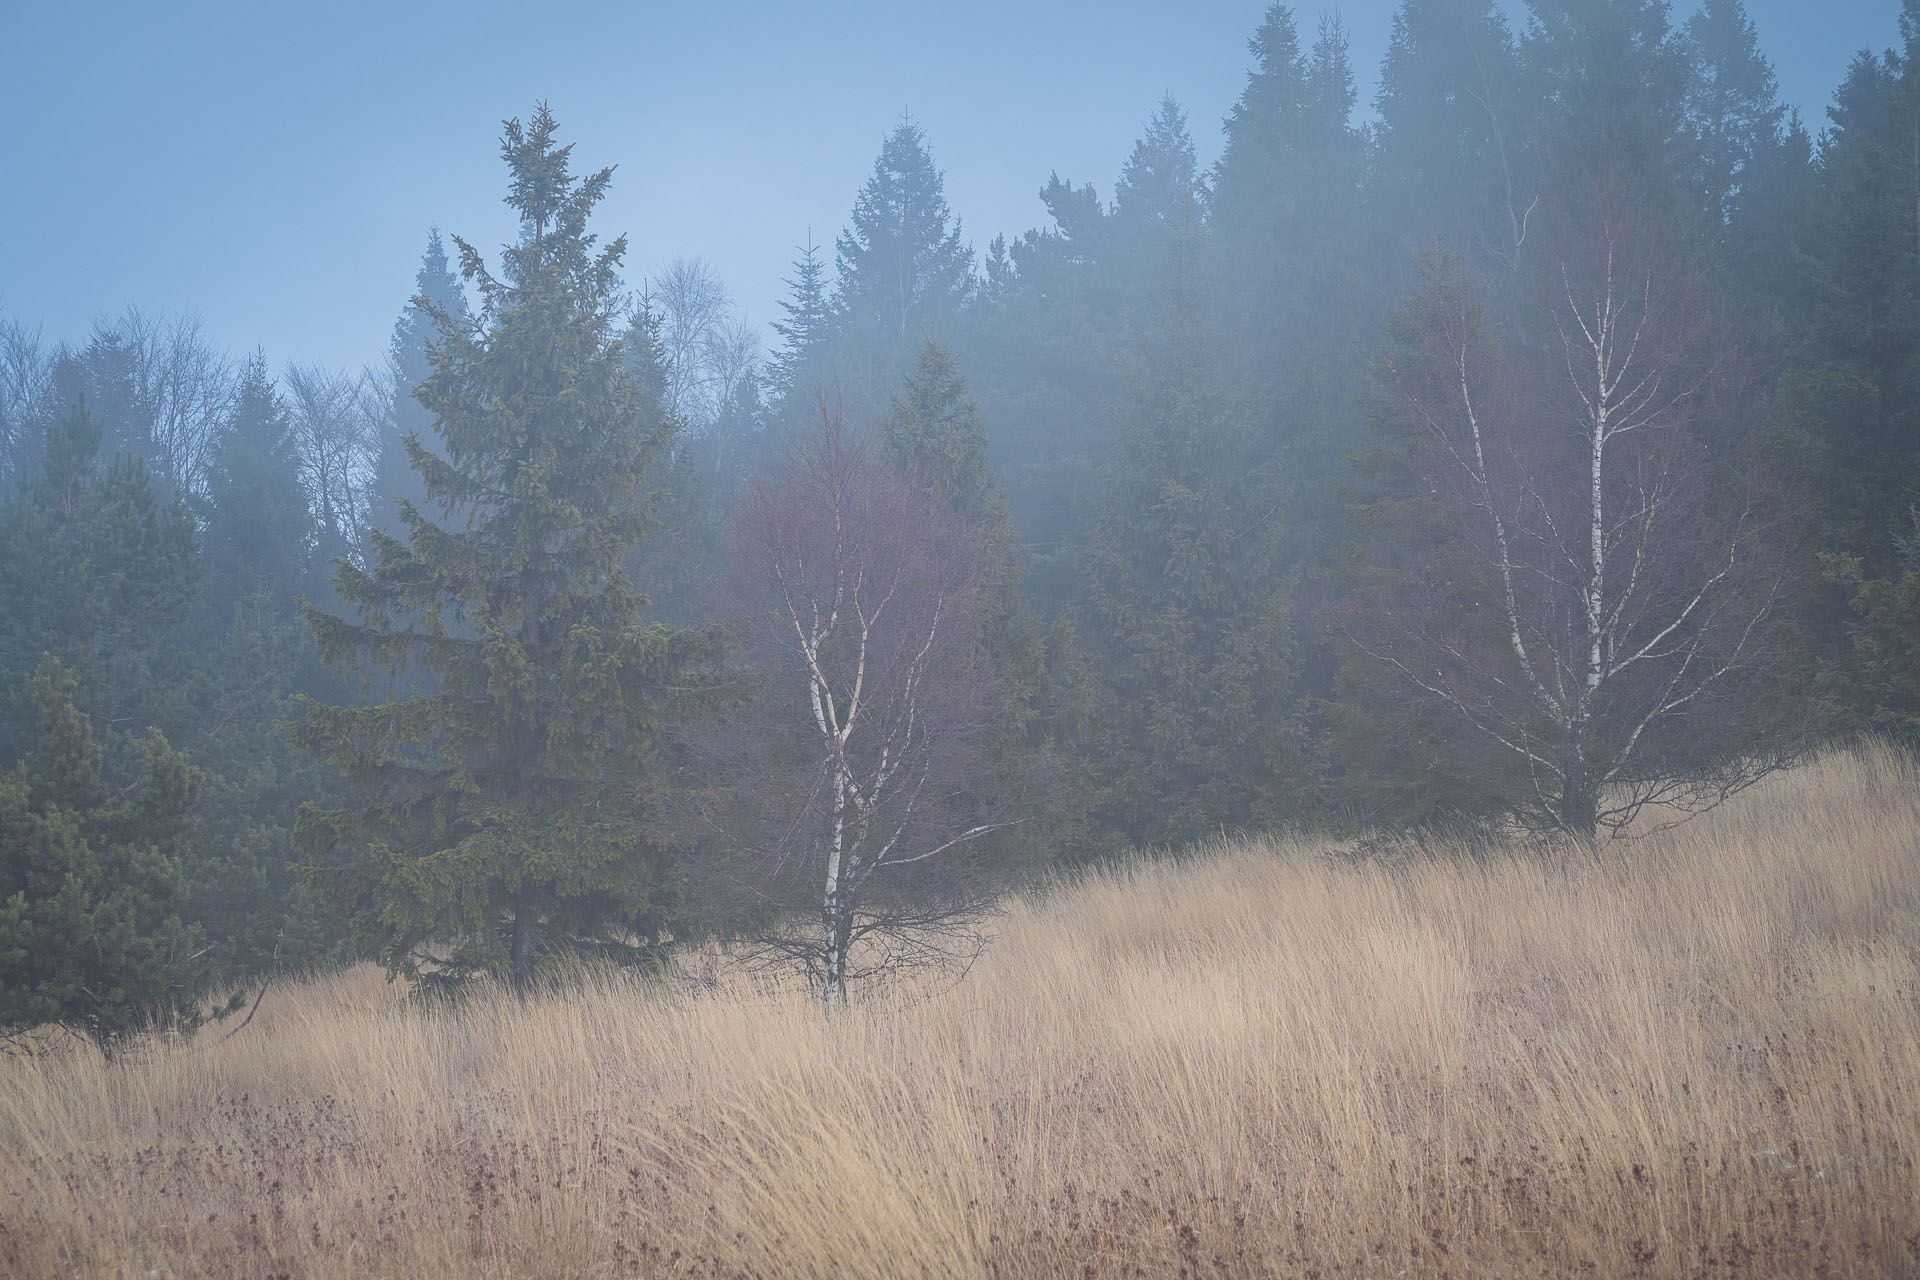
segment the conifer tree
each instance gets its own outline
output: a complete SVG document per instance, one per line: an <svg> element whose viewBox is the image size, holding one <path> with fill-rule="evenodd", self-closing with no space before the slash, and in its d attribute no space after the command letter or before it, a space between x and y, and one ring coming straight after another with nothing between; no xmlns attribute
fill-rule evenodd
<svg viewBox="0 0 1920 1280"><path fill-rule="evenodd" d="M0 774L0 1035L49 1021L80 1027L105 1049L145 1026L164 1021L189 1032L205 1018L202 998L210 988L211 966L203 962L201 935L180 918L187 897L180 852L202 779L155 729L144 744L144 767L129 785L111 785L89 718L73 705L74 680L56 659L46 658L29 681L34 728L30 744L10 770Z"/></svg>
<svg viewBox="0 0 1920 1280"><path fill-rule="evenodd" d="M1091 816L1097 840L1158 845L1184 844L1221 828L1278 822L1298 813L1317 787L1311 733L1299 687L1300 657L1287 526L1271 507L1273 455L1223 377L1202 269L1201 228L1191 207L1172 249L1156 310L1133 356L1127 421L1104 506L1080 552L1083 596L1073 614L1089 678L1084 725L1075 746L1093 789Z"/></svg>
<svg viewBox="0 0 1920 1280"><path fill-rule="evenodd" d="M780 303L787 319L771 323L784 344L772 359L769 371L771 389L781 401L791 397L817 359L829 333L830 313L824 263L820 260L819 249L809 233L807 244L800 249L801 256L793 262L793 276L783 282L791 295Z"/></svg>
<svg viewBox="0 0 1920 1280"><path fill-rule="evenodd" d="M1379 262L1361 201L1364 153L1361 134L1349 122L1355 93L1344 32L1336 21L1324 22L1312 49L1302 51L1291 11L1276 3L1249 44L1257 61L1227 123L1225 146L1208 195L1209 227L1220 306L1224 373L1243 394L1245 410L1257 416L1270 447L1282 453L1293 490L1286 504L1289 519L1298 526L1322 526L1331 514L1331 484L1343 470L1345 455L1364 434L1355 394L1364 384L1367 354L1377 339L1377 302L1381 294Z"/></svg>
<svg viewBox="0 0 1920 1280"><path fill-rule="evenodd" d="M328 663L434 677L434 690L364 708L307 703L299 743L347 772L366 797L355 810L302 809L294 839L314 887L341 907L393 972L454 976L484 971L508 975L521 991L556 957L585 950L636 960L657 952L678 922L677 866L649 828L666 690L696 647L687 637L646 622L621 564L649 522L642 488L650 465L668 446L672 424L646 396L616 333L624 237L601 247L587 220L611 181L611 169L577 178L544 104L527 123L508 121L500 148L511 174L507 201L525 228L495 274L475 248L457 239L463 272L482 302L471 325L443 306L429 306L438 334L419 400L433 415L442 457L411 438L407 449L432 511L401 501L407 542L377 534L371 570L342 566L335 583L356 619L304 611Z"/></svg>
<svg viewBox="0 0 1920 1280"><path fill-rule="evenodd" d="M1388 234L1398 244L1407 287L1411 287L1417 257L1442 239L1451 251L1509 268L1529 233L1536 186L1527 113L1522 109L1515 42L1499 5L1490 0L1404 0L1395 16L1375 105L1380 119L1373 132L1369 182L1375 207L1389 223Z"/></svg>
<svg viewBox="0 0 1920 1280"><path fill-rule="evenodd" d="M1104 265L1111 273L1124 276L1127 300L1137 305L1147 299L1164 263L1168 237L1175 222L1201 193L1196 154L1184 111L1170 95L1161 100L1125 163L1116 184L1111 217L1118 252Z"/></svg>
<svg viewBox="0 0 1920 1280"><path fill-rule="evenodd" d="M980 631L983 665L1001 689L1000 713L988 748L996 773L992 786L1005 795L1022 795L1034 814L1051 808L1053 762L1044 722L1049 683L1046 638L1025 600L1026 552L1014 527L1006 497L989 464L989 432L952 354L932 339L924 342L884 425L883 448L892 465L931 492L942 509L958 518L977 542L985 576L992 585L981 602ZM1046 831L1043 824L1007 828L990 843L998 854L1031 863L1047 855L1037 844Z"/></svg>
<svg viewBox="0 0 1920 1280"><path fill-rule="evenodd" d="M204 553L210 576L207 605L216 627L225 627L235 602L253 595L267 600L269 613L290 617L296 600L307 587L311 517L289 416L267 373L264 356L256 354L244 367L231 416L215 437L204 474Z"/></svg>
<svg viewBox="0 0 1920 1280"><path fill-rule="evenodd" d="M1829 111L1831 127L1821 136L1818 159L1820 190L1808 237L1799 247L1800 276L1787 303L1794 332L1779 391L1781 408L1797 447L1799 468L1814 485L1820 550L1859 557L1866 579L1883 578L1899 566L1895 539L1905 531L1907 507L1920 492L1920 457L1911 445L1920 433L1920 366L1912 356L1920 346L1920 163L1911 144L1920 123L1920 3L1908 0L1902 26L1908 40L1904 51L1856 58Z"/></svg>
<svg viewBox="0 0 1920 1280"><path fill-rule="evenodd" d="M1752 171L1767 150L1778 144L1784 111L1777 98L1777 84L1770 62L1759 52L1755 31L1741 0L1706 0L1684 27L1684 42L1692 65L1685 101L1685 116L1694 140L1694 171L1690 176L1712 225L1721 229L1727 223Z"/></svg>
<svg viewBox="0 0 1920 1280"><path fill-rule="evenodd" d="M127 713L127 702L148 691L134 675L193 611L204 581L194 520L179 494L163 501L150 482L143 462L123 456L102 472L98 458L103 432L85 402L78 402L48 430L41 474L12 500L0 506L0 597L8 604L0 619L0 678L10 690L20 688L45 652L61 657L81 683L84 709L116 718Z"/></svg>
<svg viewBox="0 0 1920 1280"><path fill-rule="evenodd" d="M879 415L895 380L904 373L920 340L951 322L973 290L973 257L946 202L943 175L935 166L922 128L905 120L887 134L872 173L856 199L850 225L836 240L836 288L831 308L836 339L834 371L852 410Z"/></svg>
<svg viewBox="0 0 1920 1280"><path fill-rule="evenodd" d="M458 326L469 322L466 296L458 274L451 268L439 227L430 228L427 245L416 273L414 296L397 321L388 348L393 381L392 404L379 445L375 466L371 526L400 537L399 500L403 497L419 504L426 496L412 467L405 439L411 434L424 443L431 438L432 415L415 397L415 389L432 373L430 347L435 338L435 315L443 312Z"/></svg>

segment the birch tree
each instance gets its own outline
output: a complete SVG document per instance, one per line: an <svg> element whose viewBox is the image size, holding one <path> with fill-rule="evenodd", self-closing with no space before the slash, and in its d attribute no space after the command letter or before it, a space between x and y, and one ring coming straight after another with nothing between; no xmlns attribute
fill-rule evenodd
<svg viewBox="0 0 1920 1280"><path fill-rule="evenodd" d="M1522 767L1533 802L1549 822L1580 838L1625 828L1651 806L1675 821L1749 784L1784 759L1793 698L1781 694L1796 665L1787 658L1790 568L1785 529L1739 449L1737 430L1714 439L1706 429L1737 385L1737 358L1720 344L1700 279L1642 209L1604 186L1562 224L1538 310L1503 332L1452 263L1433 264L1423 295L1398 321L1399 348L1384 364L1386 418L1401 428L1413 459L1411 500L1439 536L1413 550L1395 585L1349 616L1348 636L1418 693L1437 702Z"/></svg>
<svg viewBox="0 0 1920 1280"><path fill-rule="evenodd" d="M760 605L763 644L775 663L774 706L799 704L798 728L785 735L764 720L740 723L765 749L744 773L745 807L759 813L755 888L783 908L810 900L818 928L775 938L776 948L807 963L829 1011L844 1001L850 976L941 955L986 902L981 879L966 866L971 848L1009 819L979 810L974 783L988 767L984 746L997 709L997 692L981 661L983 606L992 586L978 541L927 492L876 462L865 439L827 412L774 476L748 490L730 534L730 552L745 588ZM731 828L739 834L747 821L736 811Z"/></svg>

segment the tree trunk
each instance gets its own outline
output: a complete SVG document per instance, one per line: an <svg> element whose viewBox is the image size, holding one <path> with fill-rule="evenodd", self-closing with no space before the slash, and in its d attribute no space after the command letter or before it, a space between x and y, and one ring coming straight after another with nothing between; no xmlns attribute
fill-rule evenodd
<svg viewBox="0 0 1920 1280"><path fill-rule="evenodd" d="M827 905L824 915L825 970L822 991L822 1008L830 1015L846 1002L846 965L852 918L851 904L837 894Z"/></svg>
<svg viewBox="0 0 1920 1280"><path fill-rule="evenodd" d="M1558 804L1558 821L1563 830L1589 844L1597 838L1599 795L1598 787L1585 769L1574 768L1567 771Z"/></svg>

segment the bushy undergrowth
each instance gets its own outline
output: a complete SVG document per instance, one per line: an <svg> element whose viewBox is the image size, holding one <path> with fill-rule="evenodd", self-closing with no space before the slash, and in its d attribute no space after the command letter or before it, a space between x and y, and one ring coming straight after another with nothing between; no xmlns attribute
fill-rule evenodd
<svg viewBox="0 0 1920 1280"><path fill-rule="evenodd" d="M1867 750L1782 775L1691 826L1589 856L1336 859L1309 842L1247 843L1097 874L1009 908L992 949L962 983L871 996L829 1023L804 992L768 990L716 961L718 982L671 985L612 979L522 1002L493 991L448 1009L419 1008L365 968L272 993L246 1033L199 1050L159 1044L108 1063L82 1042L0 1064L0 1273L15 1276L277 1275L315 1277L1314 1275L1910 1275L1920 1271L1920 774L1908 758Z"/></svg>

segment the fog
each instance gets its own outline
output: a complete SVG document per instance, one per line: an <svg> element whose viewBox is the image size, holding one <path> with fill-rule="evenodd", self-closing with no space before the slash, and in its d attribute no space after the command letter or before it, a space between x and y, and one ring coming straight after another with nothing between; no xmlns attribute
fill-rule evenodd
<svg viewBox="0 0 1920 1280"><path fill-rule="evenodd" d="M1902 10L1654 0L1408 0L1337 16L1287 8L763 12L139 11L108 22L43 10L11 24L0 360L0 926L0 1035L62 1021L111 1051L158 1018L190 1032L241 984L367 960L434 991L491 976L521 991L602 963L660 975L711 939L804 978L829 1013L900 973L966 974L1008 894L1071 871L1244 834L1303 831L1352 849L1521 847L1552 857L1682 824L1838 742L1920 738L1920 168L1920 0Z"/></svg>
<svg viewBox="0 0 1920 1280"><path fill-rule="evenodd" d="M810 9L751 4L526 6L418 4L112 6L109 14L67 6L9 6L5 45L12 51L0 97L21 125L0 138L0 166L17 196L0 206L0 310L62 340L80 341L95 318L128 305L198 314L222 347L352 368L379 357L431 224L494 247L515 232L499 205L493 147L500 121L546 99L563 120L584 164L621 166L603 219L632 238L631 276L688 256L710 261L755 323L773 321L793 251L809 234L830 246L887 130L907 111L927 130L953 206L975 248L1048 222L1036 195L1052 171L1110 194L1121 164L1158 99L1169 94L1187 111L1202 164L1218 158L1222 122L1244 84L1248 39L1265 8L1257 0L1183 6L971 4L962 9L853 3ZM1747 6L1782 90L1816 128L1851 55L1896 41L1895 3L1759 0ZM1368 0L1336 6L1295 5L1303 31L1335 12L1351 33L1358 124L1370 119L1394 6Z"/></svg>

